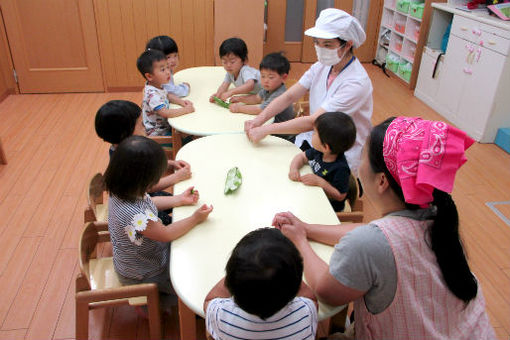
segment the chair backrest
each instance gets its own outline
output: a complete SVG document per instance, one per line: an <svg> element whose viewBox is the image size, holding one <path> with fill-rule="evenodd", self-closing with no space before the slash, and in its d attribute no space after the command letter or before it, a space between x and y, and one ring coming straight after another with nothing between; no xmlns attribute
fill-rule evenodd
<svg viewBox="0 0 510 340"><path fill-rule="evenodd" d="M83 276L86 280L88 285L88 289L91 289L90 276L89 265L90 259L95 258L96 254L98 239L98 232L95 223L91 222L86 224L82 232L79 243L79 262L80 270Z"/></svg>
<svg viewBox="0 0 510 340"><path fill-rule="evenodd" d="M349 188L347 192L346 199L346 209L341 212L337 212L337 216L340 222L347 222L362 223L364 215L363 208L363 201L359 197L359 192L360 192L357 178L351 173L349 180Z"/></svg>
<svg viewBox="0 0 510 340"><path fill-rule="evenodd" d="M96 173L90 181L88 191L88 203L94 214L95 219L97 220L97 205L103 203L103 194L105 190L104 178L101 173Z"/></svg>
<svg viewBox="0 0 510 340"><path fill-rule="evenodd" d="M171 160L174 158L173 155L173 147L168 146L168 144L172 144L173 142L172 136L149 136L147 137L155 141L162 146L166 154L168 159Z"/></svg>

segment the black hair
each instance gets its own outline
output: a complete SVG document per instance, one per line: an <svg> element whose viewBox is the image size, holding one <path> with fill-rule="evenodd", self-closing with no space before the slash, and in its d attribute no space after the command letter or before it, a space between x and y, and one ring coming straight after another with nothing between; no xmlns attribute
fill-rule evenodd
<svg viewBox="0 0 510 340"><path fill-rule="evenodd" d="M259 66L259 70L265 69L277 72L281 76L289 73L290 69L290 64L287 58L280 52L272 53L266 55L262 60Z"/></svg>
<svg viewBox="0 0 510 340"><path fill-rule="evenodd" d="M302 281L303 267L303 261L299 252L292 242L277 229L273 228L260 228L245 235L235 247L226 265L225 285L232 295L235 302L242 309L247 312L259 316L262 320L270 317L287 305L298 293Z"/></svg>
<svg viewBox="0 0 510 340"><path fill-rule="evenodd" d="M437 211L433 224L428 228L428 238L427 243L435 254L441 272L448 288L455 296L467 303L471 300L476 297L478 286L476 279L472 273L466 258L459 232L459 221L457 209L451 195L438 189L434 189L432 205L436 207ZM391 188L402 201L405 202L402 190L388 170L383 157L383 143L385 134L388 127L395 117L392 117L373 128L368 141L368 155L370 164L373 171L377 173L383 172L387 178ZM407 209L412 210L416 210L420 206L412 204L405 203Z"/></svg>
<svg viewBox="0 0 510 340"><path fill-rule="evenodd" d="M219 52L220 58L225 56L229 54L232 54L240 58L244 63L247 59L248 52L246 43L242 39L238 38L230 38L223 41L219 48Z"/></svg>
<svg viewBox="0 0 510 340"><path fill-rule="evenodd" d="M121 142L112 156L104 175L106 188L110 193L121 199L131 201L141 197L146 193L147 189L157 183L163 174L167 169L167 157L161 146L156 142L148 138L140 136L131 136Z"/></svg>
<svg viewBox="0 0 510 340"><path fill-rule="evenodd" d="M159 36L157 36L148 41L146 45L146 49L153 49L158 50L162 52L166 55L173 53L178 53L178 48L176 43L171 37L163 35Z"/></svg>
<svg viewBox="0 0 510 340"><path fill-rule="evenodd" d="M141 108L136 104L132 102L124 100L111 100L101 106L97 112L95 118L95 129L98 136L107 142L114 144L118 144L123 140L133 134L137 120L141 114Z"/></svg>
<svg viewBox="0 0 510 340"><path fill-rule="evenodd" d="M342 39L338 37L336 39L340 42L340 46L342 46L346 44L347 42L347 41ZM353 48L354 48L352 44L349 51L351 53L353 53Z"/></svg>
<svg viewBox="0 0 510 340"><path fill-rule="evenodd" d="M144 78L146 73L153 74L153 63L162 60L166 60L166 56L162 51L154 49L150 49L145 51L141 54L137 60L137 68Z"/></svg>
<svg viewBox="0 0 510 340"><path fill-rule="evenodd" d="M351 117L343 112L326 112L322 114L315 120L314 125L317 130L319 138L322 144L328 145L332 154L341 154L347 151L353 146L356 139L356 127Z"/></svg>

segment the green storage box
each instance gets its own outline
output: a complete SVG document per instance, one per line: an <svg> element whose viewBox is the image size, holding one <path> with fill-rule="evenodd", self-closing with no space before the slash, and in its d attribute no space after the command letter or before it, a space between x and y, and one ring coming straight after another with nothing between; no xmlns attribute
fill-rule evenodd
<svg viewBox="0 0 510 340"><path fill-rule="evenodd" d="M397 73L399 64L398 57L388 54L386 57L386 68L395 73Z"/></svg>
<svg viewBox="0 0 510 340"><path fill-rule="evenodd" d="M410 82L411 74L412 70L412 66L411 64L407 62L402 62L404 63L400 63L398 69L398 75L405 80L405 81Z"/></svg>
<svg viewBox="0 0 510 340"><path fill-rule="evenodd" d="M408 13L409 11L410 1L408 0L398 0L396 4L396 10L403 13Z"/></svg>
<svg viewBox="0 0 510 340"><path fill-rule="evenodd" d="M413 17L420 19L422 18L425 6L424 3L411 3L410 6L409 14Z"/></svg>

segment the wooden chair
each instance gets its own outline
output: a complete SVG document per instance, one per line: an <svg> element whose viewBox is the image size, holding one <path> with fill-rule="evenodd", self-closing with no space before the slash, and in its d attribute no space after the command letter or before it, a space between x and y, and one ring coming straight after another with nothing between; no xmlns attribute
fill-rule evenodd
<svg viewBox="0 0 510 340"><path fill-rule="evenodd" d="M129 304L135 306L148 305L150 339L155 340L161 338L161 330L159 304L159 292L156 284L151 283L123 286L119 281L113 266L113 259L109 257L97 258L96 254L98 242L109 242L109 234L107 234L107 225L92 222L85 225L79 243L79 260L80 272L76 279L76 332L75 336L77 340L83 340L88 339L88 321L90 309L103 308L123 304Z"/></svg>
<svg viewBox="0 0 510 340"><path fill-rule="evenodd" d="M103 175L100 173L96 173L90 181L88 191L88 206L85 210L84 215L84 223L97 221L107 223L108 217L108 205L104 201L103 195L104 195L105 188Z"/></svg>
<svg viewBox="0 0 510 340"><path fill-rule="evenodd" d="M346 202L344 211L336 213L338 218L341 223L345 222L362 223L364 215L363 206L363 201L359 197L359 191L358 182L356 178L351 174L349 181L349 188L347 194Z"/></svg>
<svg viewBox="0 0 510 340"><path fill-rule="evenodd" d="M172 128L172 136L149 136L147 137L155 141L159 144L172 144L172 147L167 146L163 146L163 148L166 154L168 159L171 160L175 159L175 155L180 147L181 146L181 142L180 133L176 130ZM174 140L178 142L176 144Z"/></svg>
<svg viewBox="0 0 510 340"><path fill-rule="evenodd" d="M7 164L7 160L5 152L4 152L1 139L0 140L0 164Z"/></svg>
<svg viewBox="0 0 510 340"><path fill-rule="evenodd" d="M309 104L308 93L302 97L295 103L293 104L293 108L296 115L296 117L306 116L310 114L309 109ZM286 88L288 89L296 83L299 81L296 79L288 79L285 83Z"/></svg>

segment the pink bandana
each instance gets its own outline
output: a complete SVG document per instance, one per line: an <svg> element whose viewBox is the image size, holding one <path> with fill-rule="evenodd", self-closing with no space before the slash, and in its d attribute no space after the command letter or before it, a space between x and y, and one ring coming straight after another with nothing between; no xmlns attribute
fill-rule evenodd
<svg viewBox="0 0 510 340"><path fill-rule="evenodd" d="M389 126L386 132L383 145L383 154L386 166L393 177L402 188L405 200L408 203L424 206L433 201L433 188L451 193L456 172L467 160L463 152L475 142L462 131L443 122L423 120L419 118L405 117L396 117Z"/></svg>

